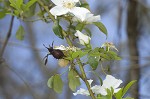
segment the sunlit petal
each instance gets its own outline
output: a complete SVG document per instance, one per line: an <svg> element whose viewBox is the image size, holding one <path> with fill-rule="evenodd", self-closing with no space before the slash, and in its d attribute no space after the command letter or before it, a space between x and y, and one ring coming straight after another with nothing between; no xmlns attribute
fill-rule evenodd
<svg viewBox="0 0 150 99"><path fill-rule="evenodd" d="M71 0L74 2L79 2L79 0Z"/></svg>
<svg viewBox="0 0 150 99"><path fill-rule="evenodd" d="M50 13L55 16L58 16L66 14L69 12L69 9L65 8L61 6L56 6L54 7L50 10Z"/></svg>
<svg viewBox="0 0 150 99"><path fill-rule="evenodd" d="M63 5L63 1L65 0L51 0L54 4L59 6Z"/></svg>
<svg viewBox="0 0 150 99"><path fill-rule="evenodd" d="M101 19L100 16L101 15L96 15L98 16L92 16L88 18L86 18L86 22L89 23L91 23L99 21Z"/></svg>
<svg viewBox="0 0 150 99"><path fill-rule="evenodd" d="M75 96L79 94L89 96L90 95L88 90L86 90L82 88L78 89L80 90L76 90L78 91L72 94L75 95Z"/></svg>
<svg viewBox="0 0 150 99"><path fill-rule="evenodd" d="M114 89L118 87L119 87L122 82L122 80L118 79L117 79L114 77L110 75L107 75L105 80L103 81L103 85L102 86L106 87L104 88L109 88L113 87Z"/></svg>
<svg viewBox="0 0 150 99"><path fill-rule="evenodd" d="M90 13L90 11L88 9L79 7L74 7L73 10L72 8L70 12L74 14L75 16L76 17L82 20L80 21L83 21L86 16L84 13Z"/></svg>
<svg viewBox="0 0 150 99"><path fill-rule="evenodd" d="M89 80L87 80L91 87L91 83L94 81L91 79Z"/></svg>
<svg viewBox="0 0 150 99"><path fill-rule="evenodd" d="M73 17L73 21L77 21L86 23L87 24L88 24L99 21L100 19L100 15L94 16L89 10L80 8L74 8L72 11L71 9L72 13L76 16ZM77 10L80 9L79 11Z"/></svg>
<svg viewBox="0 0 150 99"><path fill-rule="evenodd" d="M65 46L61 45L59 46L55 46L54 49L65 50L67 50Z"/></svg>

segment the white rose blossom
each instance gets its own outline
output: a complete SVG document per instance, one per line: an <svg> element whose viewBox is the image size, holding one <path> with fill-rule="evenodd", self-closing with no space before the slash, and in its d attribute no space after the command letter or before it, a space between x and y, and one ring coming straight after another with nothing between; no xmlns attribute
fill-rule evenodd
<svg viewBox="0 0 150 99"><path fill-rule="evenodd" d="M95 16L90 12L86 12L82 10L78 10L80 11L74 13L75 17L74 15L73 20L74 21L84 22L86 24L90 24L94 22L96 22L100 20L101 20L101 19L100 15Z"/></svg>
<svg viewBox="0 0 150 99"><path fill-rule="evenodd" d="M70 46L65 47L64 45L59 45L61 46L54 46L54 49L58 49L64 51L72 51L77 52L75 51L79 50L81 49L74 46L70 47Z"/></svg>
<svg viewBox="0 0 150 99"><path fill-rule="evenodd" d="M122 82L122 80L118 79L117 79L114 77L110 75L107 75L104 81L103 80L103 84L101 87L100 85L96 85L92 87L91 86L92 91L96 94L107 95L107 93L106 89L112 90L110 89L113 88L114 92L115 93L116 93L122 88L118 88Z"/></svg>
<svg viewBox="0 0 150 99"><path fill-rule="evenodd" d="M77 31L75 34L75 37L76 35L79 39L80 44L85 45L90 43L91 38L88 36L82 33L78 30Z"/></svg>
<svg viewBox="0 0 150 99"><path fill-rule="evenodd" d="M55 46L54 49L65 50L66 50L66 47L63 45L59 45L61 46Z"/></svg>
<svg viewBox="0 0 150 99"><path fill-rule="evenodd" d="M90 94L88 90L81 88L78 90L76 90L78 91L72 94L75 95L75 96L79 94L89 96ZM90 79L91 80L87 80L90 85L91 88L91 83L94 81Z"/></svg>
<svg viewBox="0 0 150 99"><path fill-rule="evenodd" d="M78 1L79 3L79 0L51 0L56 6L51 9L50 12L51 14L55 16L55 18L58 16L64 15L68 13L74 13L72 14L77 13L79 12L77 11L86 12L91 12L87 9L82 7L77 7L75 6Z"/></svg>
<svg viewBox="0 0 150 99"><path fill-rule="evenodd" d="M111 90L112 87L114 91L114 93L116 93L122 88L118 88L122 82L122 80L118 79L117 79L114 77L110 75L107 75L104 81L103 80L103 85L102 86L100 85L96 85L92 87L91 88L91 89L93 92L94 93L97 95L98 94L105 95L103 96L107 95L107 89ZM89 95L89 91L84 89L80 88L81 89L76 92L77 93L72 93L75 95L79 94L83 95L87 95L85 96ZM88 81L91 87L91 84L93 80L88 80Z"/></svg>

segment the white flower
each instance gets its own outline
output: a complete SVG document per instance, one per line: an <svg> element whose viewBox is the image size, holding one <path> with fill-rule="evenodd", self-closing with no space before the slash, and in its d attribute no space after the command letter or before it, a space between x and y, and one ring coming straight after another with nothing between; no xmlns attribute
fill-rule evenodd
<svg viewBox="0 0 150 99"><path fill-rule="evenodd" d="M122 88L118 88L122 82L122 80L118 79L117 79L114 77L110 75L107 75L105 81L104 79L102 87L106 89L109 88L107 89L111 89L111 86L113 88L114 92L115 93L116 93Z"/></svg>
<svg viewBox="0 0 150 99"><path fill-rule="evenodd" d="M102 86L98 85L96 85L92 87L91 86L92 91L96 94L107 95L107 93L106 89L112 90L110 89L113 88L114 92L115 93L116 93L122 88L118 88L119 86L122 82L122 80L118 79L117 79L114 77L110 75L107 75L105 80L103 81L103 85Z"/></svg>
<svg viewBox="0 0 150 99"><path fill-rule="evenodd" d="M74 46L70 47L69 45L67 48L66 46L66 51L68 51L68 50L76 52L78 50L79 50L81 49Z"/></svg>
<svg viewBox="0 0 150 99"><path fill-rule="evenodd" d="M72 51L77 52L75 51L79 50L81 49L74 46L70 47L71 46L66 47L63 45L59 45L61 46L54 46L54 49L57 49L67 51Z"/></svg>
<svg viewBox="0 0 150 99"><path fill-rule="evenodd" d="M91 80L86 80L89 82L92 92L96 94L96 95L98 94L105 95L103 96L107 95L107 89L111 90L112 87L114 91L114 93L116 93L122 88L118 88L119 86L122 82L122 81L123 80L117 79L114 77L110 75L107 75L104 81L103 80L103 85L102 86L100 85L96 85L92 87L91 88L91 83L94 81L90 79ZM81 87L79 91L78 89L76 93L72 93L75 95L79 94L88 96L89 95L90 95L88 90L86 90L82 88Z"/></svg>
<svg viewBox="0 0 150 99"><path fill-rule="evenodd" d="M54 49L65 50L66 50L66 47L62 45L58 46L55 46Z"/></svg>
<svg viewBox="0 0 150 99"><path fill-rule="evenodd" d="M85 8L79 7L77 7L75 6L78 1L79 3L79 0L51 0L56 6L51 9L50 12L51 14L55 16L55 19L58 15L59 16L69 13L69 12L74 14L75 13L76 13L81 10L82 11L89 12L89 10Z"/></svg>
<svg viewBox="0 0 150 99"><path fill-rule="evenodd" d="M75 34L75 37L76 35L79 39L80 44L85 45L90 43L91 38L88 36L82 33L78 30L77 31Z"/></svg>
<svg viewBox="0 0 150 99"><path fill-rule="evenodd" d="M77 12L73 14L76 16L73 17L73 21L85 22L83 23L88 24L99 21L101 19L100 16L101 15L94 16L91 12L87 12L80 10Z"/></svg>
<svg viewBox="0 0 150 99"><path fill-rule="evenodd" d="M78 89L80 90L76 90L78 91L72 94L75 95L75 96L79 94L89 96L90 95L88 90L86 90L82 88ZM90 84L94 81L90 79L91 80L87 80L90 86L92 85Z"/></svg>
<svg viewBox="0 0 150 99"><path fill-rule="evenodd" d="M89 96L90 95L88 90L86 90L82 88L78 89L80 90L76 90L78 91L72 94L75 95L75 96L79 94Z"/></svg>

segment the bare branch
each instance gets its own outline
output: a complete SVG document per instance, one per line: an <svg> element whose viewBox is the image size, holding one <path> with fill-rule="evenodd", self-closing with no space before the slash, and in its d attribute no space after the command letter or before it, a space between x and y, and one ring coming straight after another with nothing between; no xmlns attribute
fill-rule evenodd
<svg viewBox="0 0 150 99"><path fill-rule="evenodd" d="M12 16L11 19L9 30L8 32L5 40L1 50L0 53L1 58L2 57L4 52L9 39L11 35L13 24L14 16Z"/></svg>

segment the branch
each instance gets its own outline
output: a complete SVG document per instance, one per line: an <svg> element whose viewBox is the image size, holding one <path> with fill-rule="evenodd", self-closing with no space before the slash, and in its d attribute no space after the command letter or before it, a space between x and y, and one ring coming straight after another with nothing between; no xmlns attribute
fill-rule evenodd
<svg viewBox="0 0 150 99"><path fill-rule="evenodd" d="M93 98L91 99L96 99L93 92L92 91L88 82L87 79L83 66L83 64L82 64L80 59L78 57L77 60L78 65L79 63L80 70L82 74L82 79L85 83L87 87L91 97Z"/></svg>
<svg viewBox="0 0 150 99"><path fill-rule="evenodd" d="M9 30L8 32L5 40L1 50L0 53L0 57L2 57L4 52L9 39L11 35L13 24L14 16L12 16L11 19Z"/></svg>

